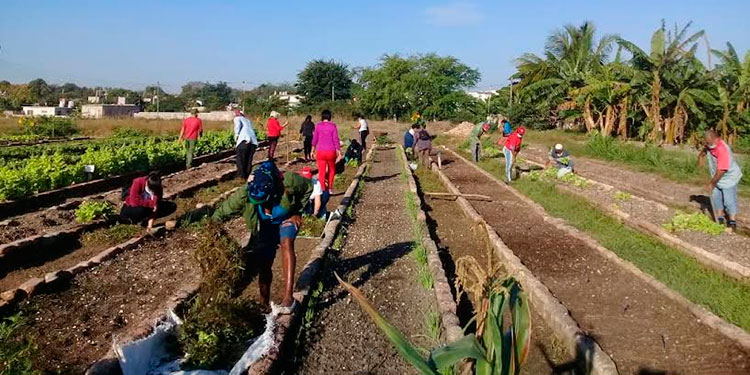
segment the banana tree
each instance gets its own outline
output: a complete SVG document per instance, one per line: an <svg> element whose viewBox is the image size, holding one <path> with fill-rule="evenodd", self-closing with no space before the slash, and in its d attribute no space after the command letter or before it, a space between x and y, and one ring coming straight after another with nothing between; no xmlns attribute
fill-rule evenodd
<svg viewBox="0 0 750 375"><path fill-rule="evenodd" d="M516 375L520 373L521 367L525 362L529 352L530 344L531 325L528 298L514 279L510 278L503 281L503 287L490 294L484 331L481 338L471 334L444 346L432 350L426 358L420 352L398 329L379 313L369 300L355 287L345 282L336 274L339 283L346 289L389 339L399 354L423 375L439 375L439 370L451 367L461 361L468 359L475 360L475 374L480 375Z"/></svg>
<svg viewBox="0 0 750 375"><path fill-rule="evenodd" d="M585 86L571 91L571 94L579 105L583 107L583 115L588 132L596 129L600 131L602 135L608 136L615 132L622 137L627 137L627 122L629 106L632 90L630 84L631 68L617 60L598 69L586 78Z"/></svg>
<svg viewBox="0 0 750 375"><path fill-rule="evenodd" d="M713 85L709 82L706 70L702 63L694 56L683 60L669 69L664 71L663 77L666 90L662 93L662 111L664 115L664 142L669 144L678 143L684 141L688 125L693 124L691 131L695 129L695 121L691 121L691 116L702 122L706 119L705 111L720 105L712 93Z"/></svg>
<svg viewBox="0 0 750 375"><path fill-rule="evenodd" d="M663 141L665 132L664 123L661 112L662 108L661 102L663 89L662 84L664 71L684 58L693 56L699 39L706 33L702 30L687 36L691 23L684 26L681 30L668 33L663 20L661 27L654 32L651 39L651 51L647 53L635 44L622 38L617 38L617 43L633 55L632 61L635 67L642 70L650 75L650 97L648 103L641 103L646 115L652 126L651 134L648 136L653 140Z"/></svg>
<svg viewBox="0 0 750 375"><path fill-rule="evenodd" d="M718 81L718 92L722 110L722 115L718 127L724 137L726 137L731 141L737 137L737 132L742 122L740 119L750 115L750 50L746 53L743 60L740 59L735 49L731 43L727 43L727 51L711 50L712 54L719 58L720 62L713 73Z"/></svg>

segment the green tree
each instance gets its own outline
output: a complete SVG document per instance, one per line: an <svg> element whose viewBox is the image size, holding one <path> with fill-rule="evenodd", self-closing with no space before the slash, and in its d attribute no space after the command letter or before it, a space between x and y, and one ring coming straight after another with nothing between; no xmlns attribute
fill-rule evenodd
<svg viewBox="0 0 750 375"><path fill-rule="evenodd" d="M329 60L313 60L308 63L304 70L299 73L297 86L298 92L305 96L305 102L311 104L318 103L329 100L335 95L335 100L344 100L351 99L352 77L353 75L346 64Z"/></svg>
<svg viewBox="0 0 750 375"><path fill-rule="evenodd" d="M48 96L52 91L48 84L43 79L39 78L29 82L28 86L32 101L42 104L46 105L48 100Z"/></svg>
<svg viewBox="0 0 750 375"><path fill-rule="evenodd" d="M720 62L713 73L718 82L717 87L722 113L717 128L721 131L723 136L728 138L732 141L738 136L738 132L744 134L749 131L750 123L750 51L746 52L744 59L740 59L735 49L731 43L727 43L727 51L712 50L712 54L719 58Z"/></svg>

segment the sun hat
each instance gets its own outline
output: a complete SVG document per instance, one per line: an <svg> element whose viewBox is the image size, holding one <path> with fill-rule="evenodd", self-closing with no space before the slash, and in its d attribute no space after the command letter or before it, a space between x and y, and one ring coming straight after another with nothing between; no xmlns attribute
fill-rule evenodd
<svg viewBox="0 0 750 375"><path fill-rule="evenodd" d="M556 151L562 151L563 149L563 145L558 143L554 147Z"/></svg>
<svg viewBox="0 0 750 375"><path fill-rule="evenodd" d="M270 116L271 117L278 118L280 114L278 113L280 112L275 111L271 111Z"/></svg>

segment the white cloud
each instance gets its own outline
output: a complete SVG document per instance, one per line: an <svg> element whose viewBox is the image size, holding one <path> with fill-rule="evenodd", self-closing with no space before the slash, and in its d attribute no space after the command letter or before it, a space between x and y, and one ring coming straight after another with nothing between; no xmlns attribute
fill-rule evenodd
<svg viewBox="0 0 750 375"><path fill-rule="evenodd" d="M484 18L475 3L458 2L434 6L430 7L425 10L426 22L432 25L444 27L449 27L464 26L479 22Z"/></svg>

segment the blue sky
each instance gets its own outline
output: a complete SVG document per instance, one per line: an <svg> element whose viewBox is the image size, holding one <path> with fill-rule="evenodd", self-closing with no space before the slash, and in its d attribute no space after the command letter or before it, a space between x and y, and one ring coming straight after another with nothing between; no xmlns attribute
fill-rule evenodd
<svg viewBox="0 0 750 375"><path fill-rule="evenodd" d="M706 29L712 48L722 47L730 40L742 55L750 48L750 0L709 1L675 0L585 1L581 0L507 1L400 1L392 0L370 1L176 1L76 1L3 0L0 6L0 78L23 83L38 76L55 83L70 81L88 85L119 86L137 89L159 81L167 91L176 92L187 81L226 81L235 87L256 85L263 82L293 82L307 61L317 58L335 59L353 66L374 65L383 54L432 52L455 56L482 73L479 89L501 86L513 71L513 59L525 52L540 53L548 34L567 23L578 24L585 20L593 20L601 33L616 33L646 48L651 34L664 18L668 24L694 22L694 30Z"/></svg>

